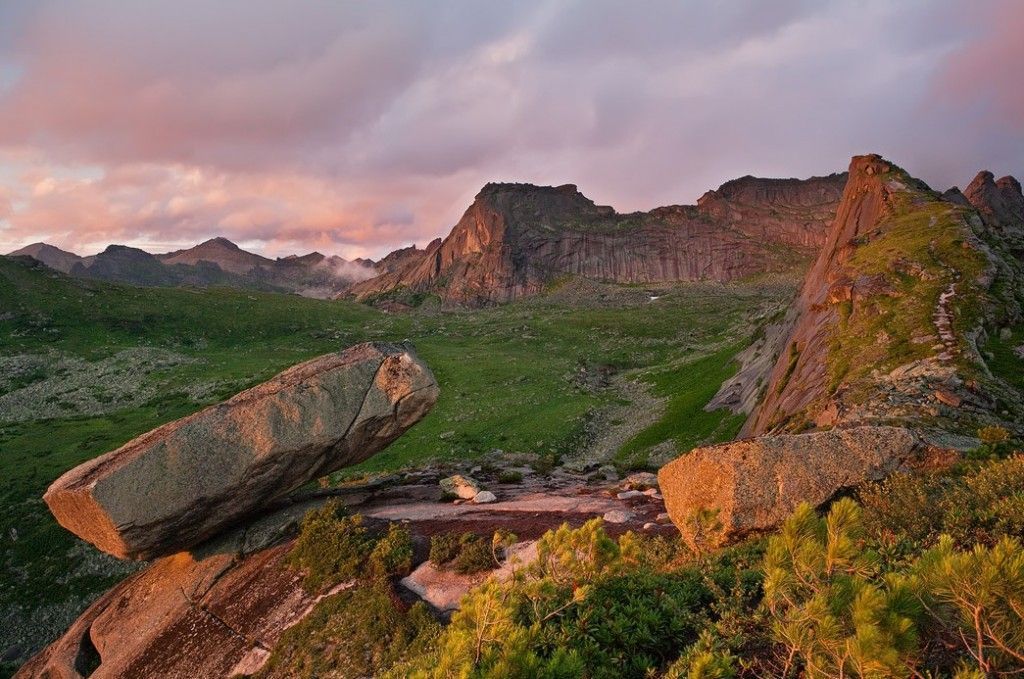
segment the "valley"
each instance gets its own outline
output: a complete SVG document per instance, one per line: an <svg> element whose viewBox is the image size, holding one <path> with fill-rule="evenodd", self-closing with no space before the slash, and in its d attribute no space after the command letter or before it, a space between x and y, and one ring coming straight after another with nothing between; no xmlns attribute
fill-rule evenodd
<svg viewBox="0 0 1024 679"><path fill-rule="evenodd" d="M603 447L598 462L615 464L621 471L657 465L649 453L660 446L662 455L733 436L741 421L726 410L706 414L702 409L721 381L736 369L730 358L760 323L794 293L796 281L672 284L656 288L658 300L651 301L648 288L608 286L568 280L545 295L510 305L475 311L424 309L396 316L346 301L328 302L278 294L220 289L138 288L71 278L24 260L0 259L0 354L5 365L0 428L0 467L6 482L0 502L5 547L0 608L10 621L0 645L30 650L62 631L91 599L136 567L96 553L56 525L39 497L59 474L156 426L223 399L299 361L366 340L410 339L438 377L443 393L432 414L389 448L338 477L371 475L438 462L477 459L496 450L524 456L542 470L584 456L596 434L588 424L609 412L622 421L633 417L629 397L614 386L621 380L656 395L658 411L642 415L651 425L620 437L618 448Z"/></svg>

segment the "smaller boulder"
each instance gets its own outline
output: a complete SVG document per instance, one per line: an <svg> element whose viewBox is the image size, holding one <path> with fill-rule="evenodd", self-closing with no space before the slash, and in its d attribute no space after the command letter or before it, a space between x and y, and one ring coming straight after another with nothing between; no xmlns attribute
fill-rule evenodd
<svg viewBox="0 0 1024 679"><path fill-rule="evenodd" d="M879 480L896 471L928 464L936 451L929 449L910 431L899 427L866 426L794 435L770 435L695 449L663 467L659 473L660 485L670 517L691 547L712 536L715 542L727 542L776 527L803 501L817 506L831 499L839 491L867 481Z"/></svg>
<svg viewBox="0 0 1024 679"><path fill-rule="evenodd" d="M620 483L620 487L624 490L634 490L641 491L658 487L658 478L656 474L649 472L636 472L629 475Z"/></svg>
<svg viewBox="0 0 1024 679"><path fill-rule="evenodd" d="M481 490L480 484L471 477L458 474L442 479L439 483L443 493L446 495L468 500L474 499Z"/></svg>
<svg viewBox="0 0 1024 679"><path fill-rule="evenodd" d="M479 504L487 504L492 503L497 501L497 498L493 492L484 490L486 491L481 491L476 494L473 499L474 503Z"/></svg>
<svg viewBox="0 0 1024 679"><path fill-rule="evenodd" d="M622 524L633 520L635 517L635 513L625 510L610 510L604 514L603 519L605 522L613 524Z"/></svg>

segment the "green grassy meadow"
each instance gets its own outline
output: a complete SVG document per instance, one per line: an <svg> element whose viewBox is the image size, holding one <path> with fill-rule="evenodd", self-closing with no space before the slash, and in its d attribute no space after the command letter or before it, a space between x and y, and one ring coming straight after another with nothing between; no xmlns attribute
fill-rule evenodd
<svg viewBox="0 0 1024 679"><path fill-rule="evenodd" d="M725 412L705 413L702 407L734 369L731 358L755 332L750 319L789 292L784 286L682 284L651 304L644 295L623 295L623 303L566 303L554 295L489 309L470 311L421 310L395 316L353 303L220 288L202 289L139 288L72 279L24 262L0 258L0 360L32 359L36 368L0 378L0 397L17 398L21 388L75 379L55 371L61 356L97 362L140 347L168 352L177 362L144 375L156 394L145 402L96 414L11 422L0 410L0 611L12 624L0 638L0 652L19 643L37 646L59 632L85 604L127 572L56 525L40 498L45 489L59 474L154 427L221 400L305 359L367 340L411 340L437 376L443 392L434 410L403 438L352 472L386 471L435 459L472 458L494 450L559 455L575 452L586 417L618 396L580 383L579 374L595 369L622 371L648 382L655 393L668 398L663 417L623 447L632 454L671 439L683 451L700 441L730 438L739 420Z"/></svg>

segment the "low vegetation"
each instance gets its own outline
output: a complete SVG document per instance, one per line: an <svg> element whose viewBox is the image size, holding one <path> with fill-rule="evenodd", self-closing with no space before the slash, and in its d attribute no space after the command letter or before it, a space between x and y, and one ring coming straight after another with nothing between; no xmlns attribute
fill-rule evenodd
<svg viewBox="0 0 1024 679"><path fill-rule="evenodd" d="M406 660L420 656L427 652L441 629L423 602L407 607L396 601L388 589L380 585L370 585L340 592L319 603L312 613L299 623L285 632L263 670L257 676L261 679L310 679L324 677L361 677L378 676L380 672Z"/></svg>
<svg viewBox="0 0 1024 679"><path fill-rule="evenodd" d="M489 541L473 533L467 532L461 534L453 533L439 534L431 538L429 561L437 567L444 570L451 570L460 574L471 574L492 569L500 563L500 555L503 548L514 537L500 532L496 533Z"/></svg>
<svg viewBox="0 0 1024 679"><path fill-rule="evenodd" d="M510 580L485 582L467 595L448 625L440 627L420 610L389 602L377 585L366 580L342 600L328 599L275 653L268 673L287 666L294 676L362 677L372 666L343 664L373 658L372 672L388 677L551 677L713 679L736 677L876 678L885 677L953 677L963 679L1015 676L1024 664L1024 456L968 460L948 470L921 475L897 475L860 489L855 498L840 499L821 515L808 505L800 506L775 534L725 549L692 552L676 539L646 538L630 533L612 539L598 518L576 529L565 526L540 538L536 562L515 565ZM432 539L430 559L440 565L453 564L467 544L493 545L512 538L500 535L493 541L453 533ZM357 603L369 631L379 618L394 621L394 631L352 641L363 632L346 632ZM302 550L306 536L322 536L322 512L306 520L295 551ZM342 527L346 520L334 515L327 518ZM356 539L356 557L366 552ZM355 660L343 660L342 651L354 654Z"/></svg>
<svg viewBox="0 0 1024 679"><path fill-rule="evenodd" d="M367 529L360 515L348 516L339 501L331 500L320 508L307 513L301 525L300 535L288 556L288 563L304 573L304 587L311 592L320 592L342 583L367 580L381 582L410 573L413 550L409 531L397 524L391 524L384 535L377 536Z"/></svg>

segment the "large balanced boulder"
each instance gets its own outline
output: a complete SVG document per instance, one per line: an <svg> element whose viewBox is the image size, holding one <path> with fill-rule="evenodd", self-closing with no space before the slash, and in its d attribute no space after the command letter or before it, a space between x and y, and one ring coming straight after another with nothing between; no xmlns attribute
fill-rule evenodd
<svg viewBox="0 0 1024 679"><path fill-rule="evenodd" d="M769 435L696 449L663 467L657 476L669 515L689 543L694 546L705 540L721 543L778 526L802 501L818 506L835 496L838 491L866 481L877 480L899 470L917 466L928 461L930 450L908 429L897 427L864 426L794 435Z"/></svg>
<svg viewBox="0 0 1024 679"><path fill-rule="evenodd" d="M100 549L121 558L147 559L180 551L253 514L312 479L367 459L397 438L429 411L438 396L438 386L429 369L404 345L366 343L304 362L222 403L160 427L64 474L49 487L43 498L61 525Z"/></svg>

